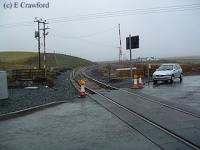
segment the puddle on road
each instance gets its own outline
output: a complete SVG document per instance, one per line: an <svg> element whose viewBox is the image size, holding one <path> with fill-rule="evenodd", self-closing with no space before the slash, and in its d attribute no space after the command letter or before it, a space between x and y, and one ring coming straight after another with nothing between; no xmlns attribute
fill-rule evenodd
<svg viewBox="0 0 200 150"><path fill-rule="evenodd" d="M146 84L145 88L139 91L140 92L161 98L171 102L177 103L185 105L192 107L192 109L195 109L200 110L200 103L199 99L200 95L200 76L187 76L183 78L183 82L181 84L177 79L173 84L167 83L158 83L157 85L153 85L153 83L151 83L148 85Z"/></svg>

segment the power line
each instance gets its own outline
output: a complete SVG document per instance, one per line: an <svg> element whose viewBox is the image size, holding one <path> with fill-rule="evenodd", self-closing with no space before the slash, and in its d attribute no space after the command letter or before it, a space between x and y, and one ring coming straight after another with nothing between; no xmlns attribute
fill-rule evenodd
<svg viewBox="0 0 200 150"><path fill-rule="evenodd" d="M0 29L1 27L5 28L9 28L23 26L33 26L32 22L17 22L17 23L3 24L0 25Z"/></svg>
<svg viewBox="0 0 200 150"><path fill-rule="evenodd" d="M115 27L111 27L113 28L109 28L102 31L100 31L93 33L85 35L81 35L77 38L83 38L92 37L98 35L107 33L113 31L114 28L115 30Z"/></svg>
<svg viewBox="0 0 200 150"><path fill-rule="evenodd" d="M51 36L55 38L68 39L73 39L74 41L74 39L89 43L95 45L99 45L104 47L115 48L116 48L116 46L112 45L105 44L98 42L93 41L84 39L85 38L75 37L71 37L58 34L54 35L56 34L51 34Z"/></svg>
<svg viewBox="0 0 200 150"><path fill-rule="evenodd" d="M103 12L91 14L81 15L65 17L57 18L49 18L48 20L52 21L50 22L53 23L69 22L78 21L82 21L98 19L104 18L115 17L123 16L138 15L143 15L161 13L183 11L187 11L191 10L200 9L200 4L191 4L189 5L179 5L160 7L154 7L142 9L126 10L115 11L109 12ZM18 22L20 23L6 24L1 24L0 27L7 28L9 28L21 26L32 26L32 23L30 22Z"/></svg>
<svg viewBox="0 0 200 150"><path fill-rule="evenodd" d="M63 37L68 38L72 38L70 39L79 38L86 38L95 36L103 34L108 34L108 33L116 30L116 27L112 27L105 29L101 31L99 31L92 33L87 34L78 36L65 36ZM59 35L64 36L62 35L63 34L58 33L60 34L56 34Z"/></svg>
<svg viewBox="0 0 200 150"><path fill-rule="evenodd" d="M105 18L112 17L124 16L133 15L154 14L153 13L171 12L182 11L198 9L200 8L200 4L193 4L189 5L181 5L183 6L177 5L173 6L159 7L155 7L143 9L125 10L120 11L106 12L96 13L94 14L80 15L68 17L56 18L52 18L50 19L52 23L66 22L75 21L81 21L95 19Z"/></svg>

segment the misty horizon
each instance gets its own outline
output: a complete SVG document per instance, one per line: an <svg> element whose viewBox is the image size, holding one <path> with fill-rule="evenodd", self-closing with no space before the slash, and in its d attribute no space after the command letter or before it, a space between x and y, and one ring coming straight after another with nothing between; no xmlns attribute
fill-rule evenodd
<svg viewBox="0 0 200 150"><path fill-rule="evenodd" d="M157 1L150 2L146 0L141 1L137 0L116 1L112 0L108 1L100 1L96 2L89 0L82 2L74 1L56 2L52 0L49 0L49 8L34 9L30 8L23 9L23 8L4 9L3 6L6 1L4 0L0 2L0 21L1 19L0 28L0 51L30 51L37 52L37 41L34 37L34 33L37 29L37 25L34 21L36 17L47 20L49 28L46 40L46 49L47 53L59 53L79 57L93 61L109 61L118 60L119 50L119 43L118 24L121 24L121 33L123 56L124 59L129 59L129 50L126 50L126 38L130 35L140 35L140 48L132 50L133 55L133 59L140 57L155 57L159 58L174 57L200 56L199 48L200 30L198 29L200 25L199 17L200 5L199 1L195 0L189 1ZM41 38L41 52L43 52L43 43Z"/></svg>

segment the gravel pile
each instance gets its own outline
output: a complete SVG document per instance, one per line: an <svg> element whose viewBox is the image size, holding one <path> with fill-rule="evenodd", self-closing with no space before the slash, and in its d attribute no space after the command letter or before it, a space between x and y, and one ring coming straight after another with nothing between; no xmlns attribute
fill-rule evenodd
<svg viewBox="0 0 200 150"><path fill-rule="evenodd" d="M9 89L9 99L5 100L0 100L0 114L4 114L7 113L21 110L32 107L56 101L65 101L70 100L76 97L77 93L75 89L71 83L69 78L70 72L71 71L65 71L67 72L62 72L57 78L55 82L55 86L52 88L47 88L43 86L39 87L36 89L23 89Z"/></svg>

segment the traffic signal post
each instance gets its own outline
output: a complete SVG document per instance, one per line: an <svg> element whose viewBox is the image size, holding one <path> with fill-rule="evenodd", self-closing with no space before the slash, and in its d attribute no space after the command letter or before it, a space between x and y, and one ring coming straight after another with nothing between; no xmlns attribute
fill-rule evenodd
<svg viewBox="0 0 200 150"><path fill-rule="evenodd" d="M132 64L132 55L131 42L131 35L130 33L129 37L128 41L129 39L129 43L130 55L130 73L131 81L133 79L133 75L132 71L133 73Z"/></svg>
<svg viewBox="0 0 200 150"><path fill-rule="evenodd" d="M132 65L132 49L140 48L139 47L139 36L138 35L136 36L131 36L131 35L130 33L129 37L126 38L126 49L129 49L130 51L130 76L132 81L133 77L133 73L131 72L133 72Z"/></svg>

